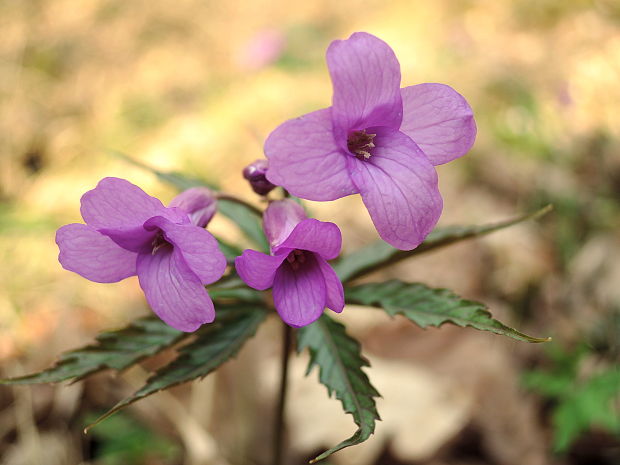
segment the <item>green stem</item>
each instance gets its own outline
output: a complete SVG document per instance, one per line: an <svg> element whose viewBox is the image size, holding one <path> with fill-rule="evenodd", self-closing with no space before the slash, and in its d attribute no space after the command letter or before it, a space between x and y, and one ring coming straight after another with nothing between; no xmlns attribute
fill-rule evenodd
<svg viewBox="0 0 620 465"><path fill-rule="evenodd" d="M273 438L273 465L282 465L284 436L285 428L284 416L286 400L289 359L289 354L292 343L292 330L287 324L283 323L283 336L281 358L281 373L278 401L274 425Z"/></svg>

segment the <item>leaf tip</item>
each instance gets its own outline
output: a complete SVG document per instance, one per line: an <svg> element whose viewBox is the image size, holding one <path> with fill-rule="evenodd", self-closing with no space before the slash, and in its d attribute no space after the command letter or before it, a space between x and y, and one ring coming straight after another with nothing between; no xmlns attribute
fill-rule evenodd
<svg viewBox="0 0 620 465"><path fill-rule="evenodd" d="M545 215L550 212L554 209L554 205L552 204L547 204L547 205L543 207L534 213L532 214L531 219L537 219Z"/></svg>
<svg viewBox="0 0 620 465"><path fill-rule="evenodd" d="M117 405L110 410L104 414L100 416L93 422L89 424L83 429L83 433L86 434L94 427L115 413L118 409L118 405Z"/></svg>

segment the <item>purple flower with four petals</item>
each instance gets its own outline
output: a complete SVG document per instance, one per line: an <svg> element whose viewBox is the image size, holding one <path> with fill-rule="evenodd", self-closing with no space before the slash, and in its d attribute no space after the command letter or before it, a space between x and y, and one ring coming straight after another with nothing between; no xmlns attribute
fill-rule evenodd
<svg viewBox="0 0 620 465"><path fill-rule="evenodd" d="M214 213L215 199L207 189L191 189L181 194L167 208L157 199L148 195L138 187L125 180L117 178L103 178L94 189L84 194L81 199L81 214L86 224L68 224L57 230L56 241L60 249L59 260L63 267L95 282L112 283L137 274L139 282L152 309L165 323L179 330L189 332L196 330L202 324L212 322L215 317L214 306L204 286L218 280L225 271L226 261L214 237L203 228Z"/></svg>
<svg viewBox="0 0 620 465"><path fill-rule="evenodd" d="M242 280L251 287L258 290L265 290L272 287L275 307L284 322L293 327L300 327L310 324L320 317L326 306L339 314L344 307L344 296L342 284L334 271L327 261L336 258L340 252L342 240L340 230L335 224L307 218L303 208L293 201L287 199L271 203L263 215L264 230L270 244L272 254L268 255L252 250L245 250L242 256L236 258L235 265L238 273Z"/></svg>
<svg viewBox="0 0 620 465"><path fill-rule="evenodd" d="M273 131L265 143L265 153L270 162L267 177L272 183L282 186L294 195L308 200L328 201L359 193L381 237L396 248L407 250L417 247L434 227L442 211L442 199L439 193L434 165L443 164L463 155L469 150L475 140L476 128L471 109L463 97L447 85L429 83L400 88L401 77L399 64L393 51L385 42L367 33L357 32L347 40L334 40L327 51L327 62L334 89L332 106L285 122Z"/></svg>

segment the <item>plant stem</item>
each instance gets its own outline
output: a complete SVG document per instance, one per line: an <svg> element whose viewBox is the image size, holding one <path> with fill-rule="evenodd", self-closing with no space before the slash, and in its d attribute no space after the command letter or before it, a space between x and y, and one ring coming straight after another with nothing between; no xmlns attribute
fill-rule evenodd
<svg viewBox="0 0 620 465"><path fill-rule="evenodd" d="M288 368L289 354L292 342L292 328L283 322L283 336L281 358L281 372L279 394L274 426L273 439L273 465L282 465L284 431L285 427L284 416L287 390Z"/></svg>
<svg viewBox="0 0 620 465"><path fill-rule="evenodd" d="M233 202L244 206L258 216L262 218L263 212L259 208L239 198L227 193L217 192L215 197L219 200L225 200Z"/></svg>

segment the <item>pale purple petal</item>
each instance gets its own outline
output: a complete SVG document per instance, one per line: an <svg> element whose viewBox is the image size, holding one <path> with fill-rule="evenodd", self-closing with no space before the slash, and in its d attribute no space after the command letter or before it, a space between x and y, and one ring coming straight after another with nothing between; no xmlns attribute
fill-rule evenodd
<svg viewBox="0 0 620 465"><path fill-rule="evenodd" d="M101 234L94 229L84 224L69 224L60 228L56 234L56 242L60 250L59 261L64 268L78 274L91 281L102 283L109 283L116 282L136 274L136 261L137 255L120 247L109 238Z"/></svg>
<svg viewBox="0 0 620 465"><path fill-rule="evenodd" d="M327 51L327 62L334 89L332 112L334 134L337 142L343 150L347 150L346 144L348 133L353 130L363 130L369 127L382 126L398 129L402 121L403 108L400 90L401 73L398 61L392 49L382 40L368 33L360 32L352 34L349 39L332 41Z"/></svg>
<svg viewBox="0 0 620 465"><path fill-rule="evenodd" d="M282 243L290 234L298 223L307 218L307 216L302 206L296 202L290 199L271 202L263 215L263 229L271 247L276 247Z"/></svg>
<svg viewBox="0 0 620 465"><path fill-rule="evenodd" d="M337 275L331 266L321 256L315 256L320 267L325 280L326 290L326 306L332 310L338 313L342 312L345 304L343 286Z"/></svg>
<svg viewBox="0 0 620 465"><path fill-rule="evenodd" d="M404 110L403 119L400 131L406 134L422 149L433 165L446 163L467 153L473 144L476 136L476 125L471 108L463 96L447 85L432 83L425 83L401 89Z"/></svg>
<svg viewBox="0 0 620 465"><path fill-rule="evenodd" d="M166 240L174 245L175 249L179 251L188 267L197 275L203 285L210 284L220 279L226 269L226 258L220 250L217 241L212 234L202 228L192 224L178 225L162 217L158 216L145 221L144 226L147 230L161 229Z"/></svg>
<svg viewBox="0 0 620 465"><path fill-rule="evenodd" d="M203 324L212 322L215 317L213 302L196 274L186 264L180 252L171 246L160 247L155 253L139 253L137 261L137 272L140 284L153 311L167 324L176 329L187 332L194 331Z"/></svg>
<svg viewBox="0 0 620 465"><path fill-rule="evenodd" d="M190 220L192 224L203 228L207 226L217 210L217 202L214 193L209 189L205 187L195 187L186 190L177 196L169 203L169 207L178 207L189 215Z"/></svg>
<svg viewBox="0 0 620 465"><path fill-rule="evenodd" d="M151 244L156 235L156 231L148 231L141 225L125 229L115 228L104 228L98 229L98 232L108 237L121 247L129 251L135 252L139 252L146 248L150 247Z"/></svg>
<svg viewBox="0 0 620 465"><path fill-rule="evenodd" d="M308 325L320 317L325 307L326 299L326 290L325 281L319 265L313 254L307 254L305 263L295 270L288 261L284 261L277 271L273 283L273 298L276 309L284 322L293 327L300 327Z"/></svg>
<svg viewBox="0 0 620 465"><path fill-rule="evenodd" d="M410 138L398 131L389 135L380 135L375 138L376 147L371 158L367 161L357 160L352 175L378 232L382 239L398 249L410 250L418 246L430 232L438 220L442 210L442 201L438 188L436 171L423 153Z"/></svg>
<svg viewBox="0 0 620 465"><path fill-rule="evenodd" d="M249 249L246 249L243 254L235 259L235 268L241 279L249 286L258 290L265 290L272 287L275 275L278 268L287 257L287 253L274 256L269 255Z"/></svg>
<svg viewBox="0 0 620 465"><path fill-rule="evenodd" d="M115 229L126 229L141 225L149 218L158 215L162 215L165 208L159 200L146 194L142 189L123 179L109 177L101 180L95 188L85 193L81 199L81 213L84 220L88 225L98 229L102 228Z"/></svg>
<svg viewBox="0 0 620 465"><path fill-rule="evenodd" d="M340 253L342 242L342 238L340 230L334 223L328 222L322 222L315 219L305 219L298 224L293 230L287 239L278 247L274 248L274 252L281 248L288 249L296 249L307 250L318 254L328 260L336 258Z"/></svg>
<svg viewBox="0 0 620 465"><path fill-rule="evenodd" d="M264 150L269 162L267 178L273 184L282 186L295 196L316 201L326 201L333 200L358 192L349 177L347 166L349 155L341 151L334 139L332 127L331 112L330 108L316 111L286 122L275 129L266 140Z"/></svg>

